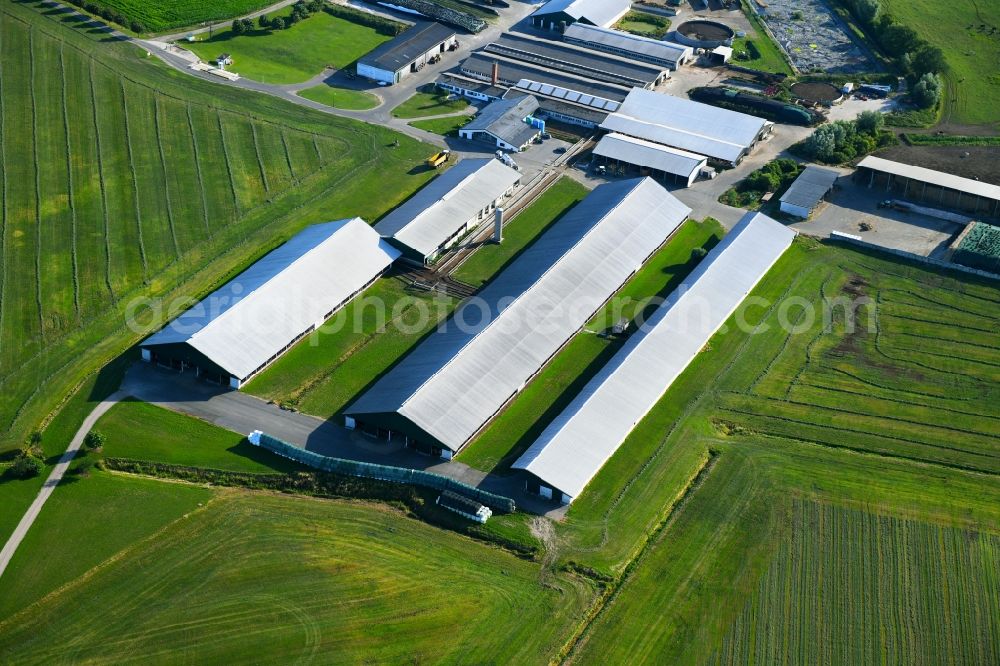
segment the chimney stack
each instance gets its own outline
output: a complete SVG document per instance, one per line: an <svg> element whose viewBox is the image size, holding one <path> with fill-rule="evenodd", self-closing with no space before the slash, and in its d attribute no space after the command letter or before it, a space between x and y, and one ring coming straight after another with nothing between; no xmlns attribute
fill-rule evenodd
<svg viewBox="0 0 1000 666"><path fill-rule="evenodd" d="M499 82L499 64L496 60L492 66L492 70L491 81L493 86L497 86Z"/></svg>
<svg viewBox="0 0 1000 666"><path fill-rule="evenodd" d="M495 212L494 233L493 240L498 244L502 243L503 237L502 229L503 225L504 211L503 207L496 207Z"/></svg>

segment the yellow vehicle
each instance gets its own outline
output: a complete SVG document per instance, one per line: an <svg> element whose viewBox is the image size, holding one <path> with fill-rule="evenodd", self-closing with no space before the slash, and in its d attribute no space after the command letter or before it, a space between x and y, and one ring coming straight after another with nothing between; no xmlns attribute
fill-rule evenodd
<svg viewBox="0 0 1000 666"><path fill-rule="evenodd" d="M446 149L433 155L426 160L426 163L429 167L436 168L447 162L450 156L450 150Z"/></svg>

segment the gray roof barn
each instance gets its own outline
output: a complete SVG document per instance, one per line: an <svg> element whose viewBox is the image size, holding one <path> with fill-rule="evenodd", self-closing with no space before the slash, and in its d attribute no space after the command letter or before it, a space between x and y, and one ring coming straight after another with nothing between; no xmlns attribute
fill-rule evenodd
<svg viewBox="0 0 1000 666"><path fill-rule="evenodd" d="M758 139L771 123L758 117L724 109L666 94L634 88L617 111L609 116L601 125L602 129L624 134L729 162L737 162Z"/></svg>
<svg viewBox="0 0 1000 666"><path fill-rule="evenodd" d="M616 133L604 135L592 153L599 156L648 168L689 179L693 178L706 164L706 158L700 155Z"/></svg>
<svg viewBox="0 0 1000 666"><path fill-rule="evenodd" d="M380 424L430 444L435 442L454 451L461 449L547 362L654 252L689 215L690 209L649 178L627 180L601 185L546 232L474 298L464 303L443 326L431 334L344 412L362 422Z"/></svg>
<svg viewBox="0 0 1000 666"><path fill-rule="evenodd" d="M693 49L688 46L627 33L622 31L579 23L574 23L564 31L564 40L571 43L584 44L596 49L615 53L628 54L635 59L660 64L673 64L693 57Z"/></svg>
<svg viewBox="0 0 1000 666"><path fill-rule="evenodd" d="M488 105L470 122L460 129L464 132L486 132L511 145L519 147L531 141L541 131L524 122L525 118L535 113L539 107L538 99L530 95L516 99L504 99L493 101Z"/></svg>
<svg viewBox="0 0 1000 666"><path fill-rule="evenodd" d="M680 287L676 289L616 354L548 426L541 435L514 464L514 468L527 470L544 483L572 498L577 497L638 424L662 397L670 386L791 244L796 232L759 213L748 213L702 261Z"/></svg>
<svg viewBox="0 0 1000 666"><path fill-rule="evenodd" d="M142 343L142 348L170 344L187 344L234 377L242 380L253 374L299 336L327 318L337 309L391 265L400 254L359 217L310 226L271 252Z"/></svg>
<svg viewBox="0 0 1000 666"><path fill-rule="evenodd" d="M481 210L499 198L520 180L519 173L494 158L465 159L428 183L412 197L389 214L374 226L375 230L384 237L390 238L424 257L432 256L441 246Z"/></svg>
<svg viewBox="0 0 1000 666"><path fill-rule="evenodd" d="M812 210L833 186L839 176L838 172L816 166L807 166L789 188L780 198L780 202L808 210Z"/></svg>
<svg viewBox="0 0 1000 666"><path fill-rule="evenodd" d="M551 0L533 13L534 17L563 13L578 21L583 19L597 25L606 26L623 14L631 7L631 0Z"/></svg>
<svg viewBox="0 0 1000 666"><path fill-rule="evenodd" d="M425 21L417 23L393 39L383 43L360 58L358 62L389 72L394 72L406 67L415 60L434 47L456 35L456 30L440 23L429 21Z"/></svg>

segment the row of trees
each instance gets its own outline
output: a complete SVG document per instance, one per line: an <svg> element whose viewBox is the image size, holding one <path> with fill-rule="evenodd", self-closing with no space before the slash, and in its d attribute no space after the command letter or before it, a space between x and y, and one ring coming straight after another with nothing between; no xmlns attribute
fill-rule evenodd
<svg viewBox="0 0 1000 666"><path fill-rule="evenodd" d="M883 131L884 116L879 111L864 111L853 121L838 121L820 126L812 135L801 144L800 154L809 159L832 164L839 164L848 162L859 156L868 154L879 148L896 143L895 136L890 132Z"/></svg>
<svg viewBox="0 0 1000 666"><path fill-rule="evenodd" d="M291 14L283 17L270 17L265 14L258 18L258 26L264 30L275 30L286 29L307 18L314 13L323 11L325 4L325 0L300 0L293 5ZM238 20L233 22L233 33L238 34L252 31L252 23L245 19L246 24L237 29Z"/></svg>
<svg viewBox="0 0 1000 666"><path fill-rule="evenodd" d="M947 71L948 65L943 51L920 37L913 28L898 23L883 10L882 0L842 0L857 20L865 26L885 53L891 57L897 66L907 77L913 89L912 100L924 109L936 105L940 99L942 89L941 74Z"/></svg>
<svg viewBox="0 0 1000 666"><path fill-rule="evenodd" d="M92 1L74 0L69 0L70 3L93 15L98 16L109 22L125 27L136 33L141 33L146 32L146 26L139 21L127 17L116 10Z"/></svg>

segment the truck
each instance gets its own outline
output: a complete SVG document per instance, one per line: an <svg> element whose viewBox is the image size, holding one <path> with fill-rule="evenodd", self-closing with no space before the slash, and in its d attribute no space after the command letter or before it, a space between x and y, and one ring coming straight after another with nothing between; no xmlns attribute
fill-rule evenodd
<svg viewBox="0 0 1000 666"><path fill-rule="evenodd" d="M450 156L450 150L445 149L426 159L426 165L432 168L436 168L446 163Z"/></svg>

